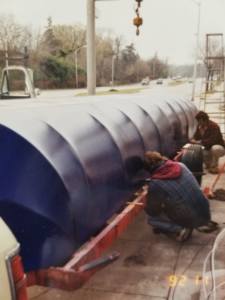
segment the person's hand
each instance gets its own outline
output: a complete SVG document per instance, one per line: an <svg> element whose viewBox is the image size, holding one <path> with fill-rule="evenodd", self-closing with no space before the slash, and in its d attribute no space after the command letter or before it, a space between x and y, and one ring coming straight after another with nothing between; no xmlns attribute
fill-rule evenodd
<svg viewBox="0 0 225 300"><path fill-rule="evenodd" d="M195 139L191 139L190 142L190 143L195 144L196 142L196 140Z"/></svg>
<svg viewBox="0 0 225 300"><path fill-rule="evenodd" d="M192 139L191 138L190 143L195 144L201 144L201 141L199 140Z"/></svg>

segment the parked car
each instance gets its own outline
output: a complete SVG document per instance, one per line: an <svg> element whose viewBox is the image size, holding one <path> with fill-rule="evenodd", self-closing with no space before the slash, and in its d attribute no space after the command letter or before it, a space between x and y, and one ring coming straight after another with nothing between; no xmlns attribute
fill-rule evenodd
<svg viewBox="0 0 225 300"><path fill-rule="evenodd" d="M3 220L0 217L0 241L1 239L0 248L0 279L1 277L0 284L1 284L0 291L0 300L27 300L26 280L21 261L21 257L19 255L19 248L20 248L19 244L10 230Z"/></svg>
<svg viewBox="0 0 225 300"><path fill-rule="evenodd" d="M149 77L146 77L142 79L141 84L144 85L149 85L150 81Z"/></svg>
<svg viewBox="0 0 225 300"><path fill-rule="evenodd" d="M159 78L158 80L157 78L156 84L163 84L163 79Z"/></svg>

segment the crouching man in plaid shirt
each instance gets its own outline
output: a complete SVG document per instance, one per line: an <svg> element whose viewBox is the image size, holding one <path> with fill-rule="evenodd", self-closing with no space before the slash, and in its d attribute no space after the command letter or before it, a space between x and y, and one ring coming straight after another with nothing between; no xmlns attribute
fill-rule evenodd
<svg viewBox="0 0 225 300"><path fill-rule="evenodd" d="M202 192L195 178L185 165L181 163L169 160L157 152L147 152L145 155L145 168L150 174L148 181L148 192L146 209L149 224L153 226L154 233L170 233L175 237L177 241L185 241L190 237L194 228L207 232L215 230L217 224L211 220L209 205L208 200Z"/></svg>

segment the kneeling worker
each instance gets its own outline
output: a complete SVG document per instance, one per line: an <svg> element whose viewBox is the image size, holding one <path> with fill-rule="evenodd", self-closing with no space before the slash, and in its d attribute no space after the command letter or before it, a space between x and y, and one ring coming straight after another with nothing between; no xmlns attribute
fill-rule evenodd
<svg viewBox="0 0 225 300"><path fill-rule="evenodd" d="M208 226L217 224L211 221L211 218L208 200L201 191L195 178L184 164L167 159L157 152L147 152L145 155L145 168L150 174L150 178L147 180L148 184L148 192L146 209L149 224L153 226L153 231L156 233L173 233L175 236L177 241L185 241L190 237L194 228L201 230L199 227L204 226L208 228Z"/></svg>
<svg viewBox="0 0 225 300"><path fill-rule="evenodd" d="M197 129L194 135L194 137L191 141L191 143L195 143L200 144L204 147L203 155L206 168L208 169L210 173L217 174L218 172L218 162L220 157L225 155L225 145L222 134L220 128L218 124L209 119L209 115L203 111L199 111L196 116L198 123Z"/></svg>

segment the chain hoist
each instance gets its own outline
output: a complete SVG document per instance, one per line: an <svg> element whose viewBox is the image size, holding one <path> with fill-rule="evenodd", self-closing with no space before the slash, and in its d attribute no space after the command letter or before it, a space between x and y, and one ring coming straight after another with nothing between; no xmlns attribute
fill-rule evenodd
<svg viewBox="0 0 225 300"><path fill-rule="evenodd" d="M144 0L135 0L137 3L137 7L135 11L136 12L136 16L133 20L133 24L137 27L136 31L136 35L139 35L140 31L139 28L143 23L143 19L140 17L139 10L141 6L141 2Z"/></svg>

